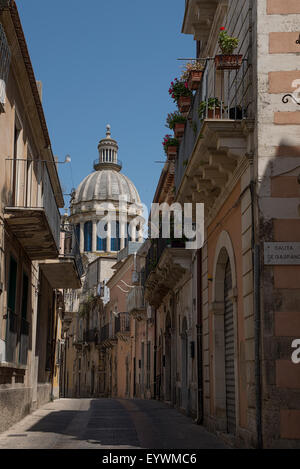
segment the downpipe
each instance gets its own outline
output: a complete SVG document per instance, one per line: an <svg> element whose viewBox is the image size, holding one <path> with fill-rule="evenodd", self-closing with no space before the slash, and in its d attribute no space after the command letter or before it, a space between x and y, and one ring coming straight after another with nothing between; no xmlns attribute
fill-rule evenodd
<svg viewBox="0 0 300 469"><path fill-rule="evenodd" d="M262 424L262 393L261 370L261 303L260 286L261 278L260 255L261 254L260 245L255 243L255 217L254 212L255 204L254 206L255 196L255 182L252 180L250 184L252 217L252 252L254 275L254 309L255 331L254 330L255 338L255 379L256 401L256 422L257 444L257 449L263 449Z"/></svg>
<svg viewBox="0 0 300 469"><path fill-rule="evenodd" d="M196 425L203 425L203 368L202 343L202 249L199 249L197 253L197 293L198 291L197 300L197 412Z"/></svg>

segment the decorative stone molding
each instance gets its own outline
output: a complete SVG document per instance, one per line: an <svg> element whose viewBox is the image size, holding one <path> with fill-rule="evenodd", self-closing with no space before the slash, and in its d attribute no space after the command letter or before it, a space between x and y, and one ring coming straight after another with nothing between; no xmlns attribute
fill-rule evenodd
<svg viewBox="0 0 300 469"><path fill-rule="evenodd" d="M222 231L218 239L217 244L215 250L215 255L213 267L213 275L212 298L213 302L223 301L223 281L221 277L220 280L217 271L221 264L226 261L225 257L229 257L231 267L232 277L232 290L237 297L237 287L236 267L235 256L232 242L230 237L227 231ZM220 255L223 249L224 256L223 254L224 259L220 259Z"/></svg>
<svg viewBox="0 0 300 469"><path fill-rule="evenodd" d="M190 271L192 259L192 251L184 248L166 248L163 253L155 270L150 273L145 285L145 298L149 303L150 305L158 307L161 303L164 297L172 290L173 290L178 283L185 274Z"/></svg>
<svg viewBox="0 0 300 469"><path fill-rule="evenodd" d="M196 202L205 204L206 218L209 217L217 201L224 202L224 195L229 193L240 178L249 162L249 155L251 155L253 146L252 137L254 128L254 124L253 120L245 119L241 121L236 121L228 119L217 119L215 120L205 120L202 129L191 156L180 186L177 197L177 201L182 202Z"/></svg>

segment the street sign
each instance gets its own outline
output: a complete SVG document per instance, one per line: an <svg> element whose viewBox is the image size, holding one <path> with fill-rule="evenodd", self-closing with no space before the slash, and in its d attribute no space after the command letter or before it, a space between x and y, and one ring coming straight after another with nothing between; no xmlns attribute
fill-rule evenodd
<svg viewBox="0 0 300 469"><path fill-rule="evenodd" d="M264 243L264 261L265 265L300 265L300 242L273 242L269 243Z"/></svg>

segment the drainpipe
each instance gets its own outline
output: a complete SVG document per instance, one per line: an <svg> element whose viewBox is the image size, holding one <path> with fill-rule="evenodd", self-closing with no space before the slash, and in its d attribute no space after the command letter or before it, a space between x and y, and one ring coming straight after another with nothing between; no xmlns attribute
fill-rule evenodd
<svg viewBox="0 0 300 469"><path fill-rule="evenodd" d="M155 307L154 318L154 368L154 399L156 399L156 383L157 377L156 379L157 369L157 330L156 332L157 326L157 312Z"/></svg>
<svg viewBox="0 0 300 469"><path fill-rule="evenodd" d="M197 253L197 312L197 391L197 417L196 422L199 426L203 424L203 371L202 348L202 249L199 249Z"/></svg>
<svg viewBox="0 0 300 469"><path fill-rule="evenodd" d="M252 180L250 184L252 217L252 251L254 274L254 305L255 327L255 378L256 400L256 420L257 442L257 449L263 449L262 424L262 395L261 372L261 315L260 292L260 281L261 277L260 266L260 245L255 243L255 217L254 212L255 204L254 206L255 196L255 182Z"/></svg>

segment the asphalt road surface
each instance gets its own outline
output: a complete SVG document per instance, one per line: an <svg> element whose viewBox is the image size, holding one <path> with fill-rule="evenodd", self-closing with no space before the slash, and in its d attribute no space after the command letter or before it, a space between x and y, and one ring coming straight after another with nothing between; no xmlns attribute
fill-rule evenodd
<svg viewBox="0 0 300 469"><path fill-rule="evenodd" d="M0 435L0 449L133 449L222 449L226 446L216 437L177 411L158 401L105 399L61 399L42 407Z"/></svg>

